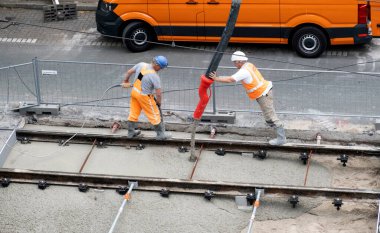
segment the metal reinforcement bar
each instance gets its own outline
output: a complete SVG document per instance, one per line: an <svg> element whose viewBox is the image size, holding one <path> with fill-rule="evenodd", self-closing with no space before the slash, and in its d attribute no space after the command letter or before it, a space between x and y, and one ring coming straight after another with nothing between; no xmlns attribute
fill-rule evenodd
<svg viewBox="0 0 380 233"><path fill-rule="evenodd" d="M266 194L280 194L306 196L322 196L326 197L354 199L380 199L380 190L368 190L356 189L334 188L314 187L292 186L271 185L214 181L188 180L161 178L118 176L86 174L58 172L38 171L15 169L8 169L2 168L0 171L0 179L5 178L10 179L11 183L26 183L37 184L39 180L44 180L50 185L77 186L84 183L89 187L100 188L107 188L114 189L121 185L126 185L130 182L138 182L139 186L136 190L153 191L159 191L163 188L169 189L172 193L204 194L205 190L212 190L216 195L225 196L230 196L243 195L254 192L257 189L264 189Z"/></svg>
<svg viewBox="0 0 380 233"><path fill-rule="evenodd" d="M265 142L241 140L221 139L196 139L196 146L204 145L208 149L225 148L226 152L233 152L237 153L246 152L250 152L254 150L263 149L290 152L303 152L312 150L316 153L343 153L359 155L380 155L380 147L354 146L330 145L325 144L321 145L315 144L304 144L290 143L280 146L272 146ZM141 137L134 139L128 139L126 135L99 134L97 133L82 133L78 132L74 138L69 142L74 143L92 144L93 140L102 141L107 143L107 145L124 145L127 143L131 143L144 142L148 144L157 144L162 145L163 141L157 140L153 137ZM18 129L16 133L17 138L27 137L31 140L39 141L54 142L71 137L74 133L72 132L38 130ZM165 141L165 145L188 145L190 142L190 137L183 137L179 138L174 135L171 139Z"/></svg>

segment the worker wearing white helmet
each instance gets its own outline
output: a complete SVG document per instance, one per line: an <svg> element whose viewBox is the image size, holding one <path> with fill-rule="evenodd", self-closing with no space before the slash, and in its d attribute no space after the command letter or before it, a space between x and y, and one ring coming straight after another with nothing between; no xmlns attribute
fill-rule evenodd
<svg viewBox="0 0 380 233"><path fill-rule="evenodd" d="M166 68L168 64L167 58L163 56L157 56L153 58L151 63L140 62L127 71L123 85L126 88L131 87L129 80L133 73L135 76L133 87L131 92L130 107L130 111L128 119L128 138L132 138L138 136L141 132L136 129L136 125L141 112L143 111L154 128L157 134L156 138L163 140L171 136L165 133L165 127L160 115L161 95L161 83L160 78L157 72L162 69Z"/></svg>
<svg viewBox="0 0 380 233"><path fill-rule="evenodd" d="M282 122L278 118L274 108L273 101L272 86L272 82L265 80L259 71L252 63L248 62L248 58L242 51L237 51L232 54L231 60L234 64L239 70L235 74L228 76L218 77L215 72L211 72L210 76L214 81L219 82L227 83L238 82L240 81L245 89L247 94L250 99L257 101L263 113L266 123L270 126L276 128L277 138L271 140L268 142L272 145L281 145L286 143L286 139L285 132Z"/></svg>

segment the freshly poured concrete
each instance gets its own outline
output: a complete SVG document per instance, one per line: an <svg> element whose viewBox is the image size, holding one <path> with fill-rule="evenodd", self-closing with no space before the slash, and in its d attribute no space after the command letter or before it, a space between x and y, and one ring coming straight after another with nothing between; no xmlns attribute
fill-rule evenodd
<svg viewBox="0 0 380 233"><path fill-rule="evenodd" d="M81 233L85 232L94 233L101 233L108 232L117 213L123 201L123 197L112 190L103 190L91 189L86 193L79 192L76 187L62 187L53 185L42 191L38 189L37 185L25 184L11 184L6 188L0 187L0 233ZM127 232L140 233L155 233L159 232L172 233L246 233L252 210L238 210L233 198L215 197L209 202L200 195L187 195L173 194L168 198L163 198L156 192L132 191L132 198L125 206L116 225L114 233L123 233ZM364 200L345 201L340 211L336 210L329 199L300 197L300 202L295 209L287 202L287 197L264 195L261 200L261 204L257 211L253 232L278 233L304 233L308 232L319 233L333 233L337 232L354 233L360 232L369 233L375 231L377 205Z"/></svg>
<svg viewBox="0 0 380 233"><path fill-rule="evenodd" d="M284 155L268 153L268 158L264 160L228 153L224 156L219 156L205 148L198 163L193 179L204 180L240 182L286 185L303 185L306 169L297 159L297 154ZM133 147L127 147L110 146L103 148L94 148L82 172L96 174L121 175L188 179L194 164L188 161L190 153L179 153L177 148L157 145L148 145L142 150L137 150ZM78 172L92 145L71 144L63 147L55 143L32 142L31 144L16 144L3 167L10 168L19 168L37 170L55 171ZM331 180L329 170L317 163L312 163L310 168L308 186L329 187ZM88 128L50 127L27 125L26 128L40 131L50 130L74 133L78 132L83 133L110 134L110 129ZM176 132L175 137L189 137L186 133ZM144 135L152 136L152 132L144 131ZM126 131L118 131L118 135L123 135ZM207 135L198 134L199 138Z"/></svg>
<svg viewBox="0 0 380 233"><path fill-rule="evenodd" d="M306 171L306 167L298 159L298 154L279 154L268 152L268 159L262 160L238 154L228 153L224 156L218 156L212 151L208 151L204 148L192 179L200 180L221 181L285 185L303 185ZM115 175L138 176L168 178L189 179L194 164L189 161L190 152L184 153L178 152L178 148L161 145L146 145L145 149L139 150L126 144L126 146L109 146L105 148L94 148L82 172L85 173ZM91 148L91 145L71 144L63 147L55 143L32 142L31 144L16 144L5 162L4 168L18 168L36 170L78 172ZM331 174L329 170L314 161L311 166L309 172L308 186L330 187L331 179ZM108 132L108 129L88 129L82 128L80 132L103 133Z"/></svg>
<svg viewBox="0 0 380 233"><path fill-rule="evenodd" d="M71 172L79 172L82 163L85 159L90 150L91 146L87 145L70 144L69 146L60 146L56 143L33 142L29 144L24 144L18 143L14 146L3 167L6 168L14 168L36 170Z"/></svg>
<svg viewBox="0 0 380 233"><path fill-rule="evenodd" d="M76 187L68 187L50 186L43 191L38 189L36 185L24 184L12 184L7 188L0 188L0 224L2 233L49 233L53 232L58 233L64 232L77 233L87 232L96 233L108 232L123 200L123 196L119 195L113 190L101 190L91 189L86 193L79 192ZM173 194L168 198L163 198L156 192L133 191L131 200L127 203L123 212L120 217L115 229L115 233L127 232L140 233L174 232L193 233L205 232L210 233L218 232L229 233L240 232L247 227L252 210L238 210L233 198L226 198L216 197L210 201L205 200L202 195L187 195ZM316 207L320 204L322 199L306 198L302 199L301 204L298 208L294 209L287 203L285 198L277 198L264 195L261 205L257 213L257 221L279 219L295 218Z"/></svg>
<svg viewBox="0 0 380 233"><path fill-rule="evenodd" d="M154 145L146 145L146 148L142 150L138 150L134 147L127 149L124 147L118 147L114 146L101 149L95 147L83 171L85 173L109 174L116 175L137 176L154 177L187 179L193 165L188 160L188 154L183 154L178 152L177 148Z"/></svg>
<svg viewBox="0 0 380 233"><path fill-rule="evenodd" d="M45 191L38 190L37 185L11 183L8 188L0 188L0 233L19 233L84 232L99 233L108 232L123 200L114 190L103 190L91 189L86 193L80 193L76 187L49 186ZM233 198L216 197L210 201L205 200L202 195L187 195L173 194L168 198L163 198L156 192L144 192L135 190L121 215L114 232L148 233L153 232L213 233L221 232L225 233L246 232L252 210L238 210ZM339 212L333 206L330 199L300 197L300 203L295 209L287 202L288 196L264 195L256 215L254 232L288 232L292 233L305 232L322 233L339 231L348 233L373 232L376 221L377 205L364 200L347 200ZM288 185L303 185L306 168L298 159L299 155L295 153L283 154L268 152L268 158L264 160L230 153L220 156L204 148L196 170L192 179ZM124 146L109 146L105 148L94 148L82 172L99 174L175 178L187 179L194 164L188 161L189 153L179 153L176 147L170 147L163 145L146 145L145 150L138 150ZM31 144L16 144L7 159L6 167L53 171L78 172L86 156L91 149L91 145L80 145L72 144L62 147L55 143L32 142ZM331 180L337 178L336 171L342 171L339 175L340 180L352 178L349 171L341 166L334 157L315 155L310 167L307 186L335 186L340 184ZM73 133L80 131L84 133L109 133L109 129L62 128L60 129ZM173 136L188 137L186 133L177 133ZM36 130L44 130L48 128L34 126ZM144 132L144 135L153 136L154 132ZM121 130L117 133L124 136L127 131ZM351 157L353 165L358 163ZM208 137L199 133L198 137Z"/></svg>
<svg viewBox="0 0 380 233"><path fill-rule="evenodd" d="M196 172L193 179L202 179L229 181L234 182L257 183L267 184L303 186L306 172L306 167L298 159L299 155L295 153L284 155L277 154L269 151L268 156L265 160L228 153L223 156L219 156L210 151L203 151ZM330 170L316 162L312 162L309 170L307 186L326 187L330 186L331 178L331 174Z"/></svg>

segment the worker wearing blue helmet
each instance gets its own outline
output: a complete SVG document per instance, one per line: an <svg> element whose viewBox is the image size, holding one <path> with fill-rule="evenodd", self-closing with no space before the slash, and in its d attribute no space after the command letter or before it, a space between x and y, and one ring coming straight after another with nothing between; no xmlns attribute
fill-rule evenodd
<svg viewBox="0 0 380 233"><path fill-rule="evenodd" d="M160 55L153 58L151 63L140 62L127 71L124 81L123 87L132 87L130 103L130 110L128 120L128 133L127 137L130 138L136 137L140 134L140 130L136 130L137 124L141 111L143 111L154 128L157 134L157 139L164 140L170 137L166 132L160 114L160 107L162 102L161 81L157 72L162 69L166 68L168 65L168 61L166 57ZM129 79L134 74L133 86L129 83Z"/></svg>

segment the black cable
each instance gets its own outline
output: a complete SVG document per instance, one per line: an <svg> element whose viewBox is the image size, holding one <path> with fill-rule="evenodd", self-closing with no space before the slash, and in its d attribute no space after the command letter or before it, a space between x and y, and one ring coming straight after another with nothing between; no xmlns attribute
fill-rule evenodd
<svg viewBox="0 0 380 233"><path fill-rule="evenodd" d="M29 92L35 97L37 97L35 93L31 90L30 89L22 79L19 74L17 70L16 71L16 67L13 67L19 79Z"/></svg>
<svg viewBox="0 0 380 233"><path fill-rule="evenodd" d="M1 28L0 29L0 30L5 29L11 26L11 25L15 25L11 23L6 26Z"/></svg>

